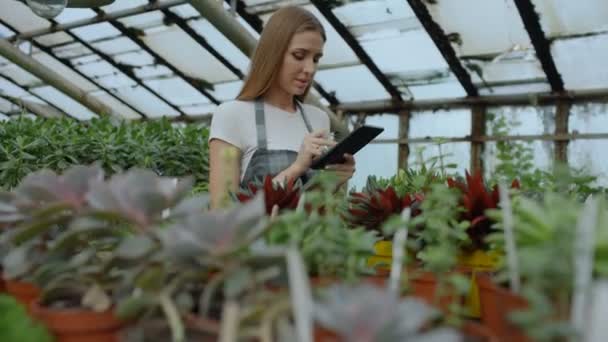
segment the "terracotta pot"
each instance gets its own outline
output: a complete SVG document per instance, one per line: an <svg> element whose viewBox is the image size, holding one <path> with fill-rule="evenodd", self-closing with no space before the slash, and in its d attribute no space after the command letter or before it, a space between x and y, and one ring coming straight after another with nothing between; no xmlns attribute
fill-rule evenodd
<svg viewBox="0 0 608 342"><path fill-rule="evenodd" d="M30 283L13 280L5 280L4 284L6 289L6 292L13 296L17 301L23 305L29 310L31 303L35 301L39 298L41 291L38 287Z"/></svg>
<svg viewBox="0 0 608 342"><path fill-rule="evenodd" d="M513 293L493 283L489 276L479 276L477 280L480 292L481 314L481 322L497 335L499 341L518 342L527 342L531 341L522 331L509 320L509 314L514 311L527 308L527 302L524 298Z"/></svg>
<svg viewBox="0 0 608 342"><path fill-rule="evenodd" d="M314 327L313 336L313 341L316 342L341 342L341 341L338 335L337 335L331 331L320 326L316 326Z"/></svg>
<svg viewBox="0 0 608 342"><path fill-rule="evenodd" d="M410 276L411 291L412 289L411 295L419 298L431 305L439 307L442 311L447 312L451 303L458 303L462 304L463 298L452 293L449 287L445 290L448 292L443 294L440 298L436 298L436 292L438 288L438 281L435 275L430 272L418 272Z"/></svg>
<svg viewBox="0 0 608 342"><path fill-rule="evenodd" d="M53 334L57 342L119 342L119 335L120 329L126 324L115 316L111 310L99 313L83 309L55 309L42 306L35 300L30 307L32 315L44 323Z"/></svg>
<svg viewBox="0 0 608 342"><path fill-rule="evenodd" d="M466 336L465 340L469 342L498 342L500 341L496 335L487 327L479 323L471 321L466 321L463 325L461 329L462 333Z"/></svg>

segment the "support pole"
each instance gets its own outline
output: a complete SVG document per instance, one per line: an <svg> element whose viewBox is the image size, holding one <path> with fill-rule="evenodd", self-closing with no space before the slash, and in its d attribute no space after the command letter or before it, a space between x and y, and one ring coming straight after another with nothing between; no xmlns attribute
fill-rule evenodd
<svg viewBox="0 0 608 342"><path fill-rule="evenodd" d="M556 108L555 129L555 134L557 135L568 134L568 126L569 116L571 105L568 101L559 101ZM568 159L567 155L569 140L556 140L555 143L555 153L554 157L556 162L567 164L568 163Z"/></svg>
<svg viewBox="0 0 608 342"><path fill-rule="evenodd" d="M0 40L0 54L12 62L16 64L65 94L97 114L101 115L105 114L110 115L116 115L111 108L107 106L66 79L59 74L34 59L21 51L6 40Z"/></svg>
<svg viewBox="0 0 608 342"><path fill-rule="evenodd" d="M410 117L410 111L405 110L401 112L399 116L399 139L407 139L409 135ZM408 143L399 143L398 148L398 168L407 169L409 153L410 151Z"/></svg>
<svg viewBox="0 0 608 342"><path fill-rule="evenodd" d="M477 105L472 108L471 116L472 114L471 123L471 152L470 169L471 173L478 171L479 172L483 172L483 160L484 142L479 140L479 138L485 136L486 130L486 107L482 105Z"/></svg>

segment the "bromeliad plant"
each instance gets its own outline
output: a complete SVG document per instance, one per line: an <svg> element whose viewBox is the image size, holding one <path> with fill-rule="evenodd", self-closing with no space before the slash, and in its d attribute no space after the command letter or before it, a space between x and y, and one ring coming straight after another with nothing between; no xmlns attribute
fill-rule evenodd
<svg viewBox="0 0 608 342"><path fill-rule="evenodd" d="M357 286L337 285L327 289L321 293L321 298L315 303L314 310L316 320L321 326L337 335L340 341L367 342L378 341L439 341L443 342L452 341L460 341L460 336L455 330L445 327L437 327L433 321L440 317L439 312L418 299L410 298L399 298L393 293L375 286L363 284Z"/></svg>
<svg viewBox="0 0 608 342"><path fill-rule="evenodd" d="M278 206L279 210L288 209L294 210L297 207L301 192L301 180L289 180L284 184L273 183L272 176L266 176L262 182L258 181L249 183L246 188L242 189L235 195L239 202L246 202L252 199L259 193L264 193L266 212L270 216L275 205Z"/></svg>
<svg viewBox="0 0 608 342"><path fill-rule="evenodd" d="M466 171L466 183L452 178L447 179L448 187L460 190L462 196L460 204L464 209L461 216L461 220L470 222L470 227L468 228L467 233L471 241L470 249L475 250L487 250L487 245L484 238L495 231L492 227L494 223L486 214L486 210L497 209L499 200L499 191L496 185L490 191L485 184L481 172L475 172L471 175ZM510 186L513 188L519 188L519 182L515 179Z"/></svg>
<svg viewBox="0 0 608 342"><path fill-rule="evenodd" d="M389 185L385 187L381 186L372 178L370 178L363 192L350 192L348 200L348 205L343 215L345 220L353 227L362 226L369 230L373 230L380 231L381 226L392 216L401 214L404 209L410 208L411 216L417 216L420 212L419 207L425 196L421 193L413 194L406 193L399 195L395 188Z"/></svg>

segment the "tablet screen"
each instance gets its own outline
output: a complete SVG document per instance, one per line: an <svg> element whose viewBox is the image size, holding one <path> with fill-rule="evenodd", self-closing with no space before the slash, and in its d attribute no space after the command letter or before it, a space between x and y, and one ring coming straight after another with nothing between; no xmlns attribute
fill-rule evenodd
<svg viewBox="0 0 608 342"><path fill-rule="evenodd" d="M314 161L311 166L312 169L322 169L327 165L344 163L344 159L343 155L347 153L353 155L370 142L382 132L384 131L384 128L365 125L358 128L351 133L327 152Z"/></svg>

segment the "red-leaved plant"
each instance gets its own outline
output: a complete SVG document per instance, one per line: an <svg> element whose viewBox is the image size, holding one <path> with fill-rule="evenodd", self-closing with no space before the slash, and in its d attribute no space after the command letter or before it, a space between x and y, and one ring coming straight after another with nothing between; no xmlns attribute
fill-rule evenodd
<svg viewBox="0 0 608 342"><path fill-rule="evenodd" d="M496 230L491 227L495 222L485 214L486 210L491 209L497 209L499 201L499 187L495 185L491 190L486 187L481 172L475 172L472 174L465 172L466 183L452 178L447 178L448 187L458 189L462 192L461 205L464 210L460 220L468 220L470 223L467 233L471 241L471 246L472 250L479 249L485 250L487 246L485 238ZM519 180L514 180L511 185L511 188L520 188Z"/></svg>
<svg viewBox="0 0 608 342"><path fill-rule="evenodd" d="M363 226L370 230L380 230L383 223L391 216L400 214L406 208L411 208L411 216L417 216L420 212L419 205L425 197L421 194L406 194L399 196L393 187L389 186L384 188L367 189L367 192L353 192L349 194L348 207L344 215L344 219L353 226Z"/></svg>
<svg viewBox="0 0 608 342"><path fill-rule="evenodd" d="M247 202L254 198L258 192L263 191L264 195L266 212L270 216L273 208L276 204L280 210L285 209L296 209L299 201L301 189L299 181L291 180L282 185L274 182L273 181L271 176L266 176L263 182L258 181L249 183L245 189L242 189L235 195L239 202Z"/></svg>

